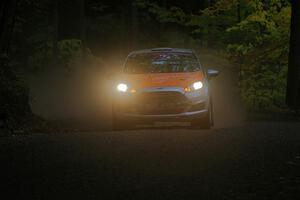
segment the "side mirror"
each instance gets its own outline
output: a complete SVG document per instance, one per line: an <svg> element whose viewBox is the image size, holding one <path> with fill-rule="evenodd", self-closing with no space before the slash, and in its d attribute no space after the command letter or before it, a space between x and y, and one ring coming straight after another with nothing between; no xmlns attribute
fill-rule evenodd
<svg viewBox="0 0 300 200"><path fill-rule="evenodd" d="M208 69L207 72L208 78L212 78L218 76L219 72L218 70L210 69Z"/></svg>

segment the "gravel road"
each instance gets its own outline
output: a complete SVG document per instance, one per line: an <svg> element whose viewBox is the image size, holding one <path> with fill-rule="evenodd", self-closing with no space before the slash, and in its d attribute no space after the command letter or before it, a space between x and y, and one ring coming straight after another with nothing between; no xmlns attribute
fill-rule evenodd
<svg viewBox="0 0 300 200"><path fill-rule="evenodd" d="M28 136L19 136L0 139L0 162L2 167L1 176L1 194L9 194L10 199L14 197L33 199L300 199L300 122L248 122L243 127L206 130L196 130L185 128L146 129L118 132L99 132L56 134L40 134Z"/></svg>

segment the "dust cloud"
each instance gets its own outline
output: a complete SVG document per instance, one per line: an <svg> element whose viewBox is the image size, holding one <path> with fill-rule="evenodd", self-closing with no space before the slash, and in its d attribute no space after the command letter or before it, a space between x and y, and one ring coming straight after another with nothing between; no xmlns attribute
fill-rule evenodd
<svg viewBox="0 0 300 200"><path fill-rule="evenodd" d="M53 68L45 71L31 78L30 96L31 98L30 104L33 112L37 115L49 120L73 121L76 128L84 128L111 129L112 125L111 105L112 89L112 83L111 74L117 73L121 71L122 66L125 56L123 55L117 55L109 58L101 64L71 69L61 69ZM220 70L219 76L211 80L211 85L214 108L215 128L223 128L242 125L245 120L245 112L239 99L237 83L237 77L230 62L215 51L206 49L198 51L201 63L206 68L211 68Z"/></svg>

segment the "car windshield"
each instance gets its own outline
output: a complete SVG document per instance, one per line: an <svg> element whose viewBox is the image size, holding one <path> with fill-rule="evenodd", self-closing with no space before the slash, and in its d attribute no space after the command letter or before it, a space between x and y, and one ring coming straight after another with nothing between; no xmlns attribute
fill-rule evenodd
<svg viewBox="0 0 300 200"><path fill-rule="evenodd" d="M133 74L152 73L168 73L189 72L193 72L198 71L201 69L197 59L194 54L190 53L176 53L156 52L151 53L144 53L134 54L129 57L126 63L125 68L125 73Z"/></svg>

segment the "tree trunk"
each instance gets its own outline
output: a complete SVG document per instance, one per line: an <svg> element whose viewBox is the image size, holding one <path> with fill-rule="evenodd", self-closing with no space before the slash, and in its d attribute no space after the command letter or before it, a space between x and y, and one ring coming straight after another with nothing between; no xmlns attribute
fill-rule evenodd
<svg viewBox="0 0 300 200"><path fill-rule="evenodd" d="M237 20L239 24L241 21L241 0L237 0Z"/></svg>
<svg viewBox="0 0 300 200"><path fill-rule="evenodd" d="M80 35L81 35L80 38L81 38L82 46L83 57L85 57L86 53L86 46L87 48L86 41L86 20L85 11L86 7L85 0L80 0L80 24L81 28Z"/></svg>
<svg viewBox="0 0 300 200"><path fill-rule="evenodd" d="M14 28L15 17L17 4L17 0L3 0L5 1L1 2L1 13L0 30L0 53L4 53L7 54L9 53L10 45Z"/></svg>
<svg viewBox="0 0 300 200"><path fill-rule="evenodd" d="M138 13L138 8L134 0L132 0L131 5L131 48L134 49L135 49L138 43L138 39L139 33L138 35L139 30L139 26Z"/></svg>
<svg viewBox="0 0 300 200"><path fill-rule="evenodd" d="M20 77L16 75L16 65L13 61L19 61L10 49L11 43L13 40L13 36L15 24L16 14L18 4L18 0L7 0L0 2L1 17L0 22L0 89L0 128L7 132L11 132L15 129L22 127L31 116L32 118L32 113L29 104L29 100L28 89L26 85L22 85L19 83Z"/></svg>
<svg viewBox="0 0 300 200"><path fill-rule="evenodd" d="M161 22L160 25L160 31L162 34L165 30L165 25L167 25L163 22ZM163 8L166 10L168 9L167 2L166 0L163 0L162 3Z"/></svg>
<svg viewBox="0 0 300 200"><path fill-rule="evenodd" d="M288 73L287 88L286 101L288 106L292 109L296 109L296 110L300 108L300 60L298 56L298 55L300 51L300 1L298 0L293 0L292 3L292 9L291 30L290 46L289 63Z"/></svg>
<svg viewBox="0 0 300 200"><path fill-rule="evenodd" d="M52 48L53 63L55 63L56 65L58 58L58 27L59 19L58 4L58 0L54 0L54 6L53 10L54 8L53 21L53 50Z"/></svg>

